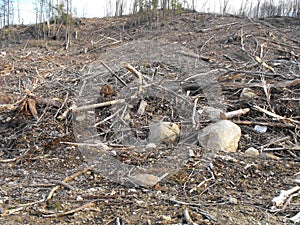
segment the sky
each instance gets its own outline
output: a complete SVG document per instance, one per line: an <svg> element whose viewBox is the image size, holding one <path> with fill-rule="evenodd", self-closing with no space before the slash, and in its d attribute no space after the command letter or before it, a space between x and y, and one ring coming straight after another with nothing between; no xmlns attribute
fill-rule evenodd
<svg viewBox="0 0 300 225"><path fill-rule="evenodd" d="M72 5L76 12L74 16L81 17L103 17L109 15L110 8L108 2L115 2L115 0L72 0ZM35 23L35 19L36 17L34 7L34 3L37 0L14 0L14 5L15 9L20 8L20 18L17 13L14 19L14 23L18 23L20 22L26 24ZM215 12L220 13L220 2L223 2L223 0L195 0L196 10L200 11L200 8L207 12ZM243 0L229 0L229 4L228 6L229 12L236 12L240 6ZM134 0L125 0L130 4ZM255 3L258 0L249 0ZM187 0L190 4L192 0ZM129 6L128 8L124 10L128 10Z"/></svg>

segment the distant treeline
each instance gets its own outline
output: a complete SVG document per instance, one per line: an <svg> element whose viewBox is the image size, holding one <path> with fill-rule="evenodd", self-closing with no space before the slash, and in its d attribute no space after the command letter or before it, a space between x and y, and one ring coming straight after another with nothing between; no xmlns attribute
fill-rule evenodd
<svg viewBox="0 0 300 225"><path fill-rule="evenodd" d="M163 15L166 13L174 13L195 12L196 10L200 12L209 12L209 0L100 0L103 8L103 1L105 1L105 5L106 9L102 9L106 12L106 16L122 16L126 14L140 14L155 13L159 10ZM280 16L300 17L300 0L241 0L238 9L232 10L230 4L232 0L219 0L219 13L224 14L228 13L238 15L256 18ZM83 9L74 8L71 0L32 0L33 7L35 12L35 19L36 23L48 21L60 21L68 22L72 17L77 16L77 12ZM8 26L12 24L21 24L20 17L20 10L19 6L20 0L0 0L0 27Z"/></svg>

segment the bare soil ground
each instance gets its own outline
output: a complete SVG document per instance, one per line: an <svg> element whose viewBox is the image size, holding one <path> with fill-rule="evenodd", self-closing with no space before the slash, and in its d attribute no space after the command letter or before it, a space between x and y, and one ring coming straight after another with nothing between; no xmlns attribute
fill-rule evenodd
<svg viewBox="0 0 300 225"><path fill-rule="evenodd" d="M300 167L300 129L300 62L300 20L295 18L269 18L257 20L228 15L196 14L171 15L159 20L153 19L143 22L136 17L80 19L72 27L70 48L65 49L64 27L55 35L56 30L48 30L52 39L37 38L38 26L21 26L2 29L0 67L0 224L194 224L227 224L293 224L289 219L300 211L299 191L281 206L274 207L272 201L283 190L287 190L299 185L295 180ZM86 159L76 144L66 144L76 142L73 131L72 113L62 116L75 101L79 83L88 75L92 65L111 49L138 40L159 40L187 48L208 65L206 71L221 69L222 73L218 79L224 97L223 104L227 111L250 107L250 112L232 120L241 126L242 132L238 153L217 152L203 164L203 150L200 146L194 145L195 153L178 172L164 179L152 188L128 186L109 180L89 166ZM110 148L116 152L116 157L126 163L137 165L144 163L145 156L149 162L165 156L158 151L150 154L139 154L129 151L130 147L111 142ZM178 117L171 118L170 102L152 96L147 99L152 105L147 112L147 116L162 115L177 121ZM115 91L102 92L101 101L111 100L116 95L122 95L122 88L117 86ZM246 100L239 98L243 88L251 88L257 97ZM251 146L261 150L261 155L253 158L245 156L244 151ZM167 69L161 65L162 73L178 78L180 71L176 68ZM137 119L132 128L147 127L149 116ZM267 125L267 132L259 133L253 130L255 125ZM100 109L100 120L112 114ZM141 136L147 136L147 129L141 129ZM106 142L110 137L108 133L102 137ZM102 133L105 127L100 127L97 132ZM157 67L159 62L148 67ZM200 121L202 127L208 124ZM129 75L127 83L132 82Z"/></svg>

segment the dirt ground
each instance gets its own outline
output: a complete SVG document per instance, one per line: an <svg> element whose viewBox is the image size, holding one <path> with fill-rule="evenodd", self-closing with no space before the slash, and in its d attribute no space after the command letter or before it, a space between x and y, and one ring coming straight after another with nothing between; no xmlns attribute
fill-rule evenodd
<svg viewBox="0 0 300 225"><path fill-rule="evenodd" d="M0 65L0 224L294 224L290 219L300 211L299 190L280 206L275 206L272 200L279 195L281 190L288 190L299 185L300 159L300 106L300 20L296 18L278 18L252 19L228 15L193 13L195 14L170 15L163 18L139 18L135 17L79 19L71 26L70 45L66 51L64 26L57 33L55 29L48 30L49 38L37 37L38 26L21 26L2 29ZM191 147L194 153L179 170L163 179L153 187L149 188L122 184L106 178L100 171L90 167L89 161L76 142L74 131L74 119L69 109L76 101L79 85L94 72L93 67L106 53L130 43L148 40L161 42L189 49L193 57L205 63L205 71L222 71L218 78L223 97L222 102L227 112L249 107L249 113L230 119L241 127L242 135L237 153L217 151L209 157L205 157L204 149L195 143ZM108 121L97 128L101 141L106 142L117 159L127 164L143 166L165 157L177 146L160 146L153 152L135 151L129 146L115 140L111 131L107 131L112 122ZM164 116L167 121L183 123L173 110L178 105L170 100L166 100L152 93L145 97L151 104L144 117L133 117L130 126L142 138L147 137L149 121L156 116ZM149 65L134 65L136 69L147 75L147 69L161 68L157 73L169 80L180 80L181 69L156 60ZM124 95L121 84L111 91L99 86L98 103L112 100ZM135 78L124 71L110 68L129 85ZM109 108L99 109L97 122L113 115ZM240 96L243 88L251 88L256 97L243 100ZM249 157L243 153L250 147L254 147L262 153L256 157ZM114 84L116 79L99 76L103 83ZM263 133L254 130L255 125L267 126L267 131ZM200 92L189 98L197 96L205 103L207 97ZM212 121L200 121L198 127L204 127ZM138 103L132 107L132 114L137 111ZM130 56L132 52L128 50L124 57ZM203 106L199 101L197 110Z"/></svg>

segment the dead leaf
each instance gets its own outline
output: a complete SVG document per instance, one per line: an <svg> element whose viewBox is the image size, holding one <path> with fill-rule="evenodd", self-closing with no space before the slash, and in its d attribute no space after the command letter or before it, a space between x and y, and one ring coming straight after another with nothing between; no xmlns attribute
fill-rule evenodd
<svg viewBox="0 0 300 225"><path fill-rule="evenodd" d="M36 103L34 99L30 98L28 98L27 103L28 101L28 106L31 113L36 120L38 120L38 114L36 108Z"/></svg>

